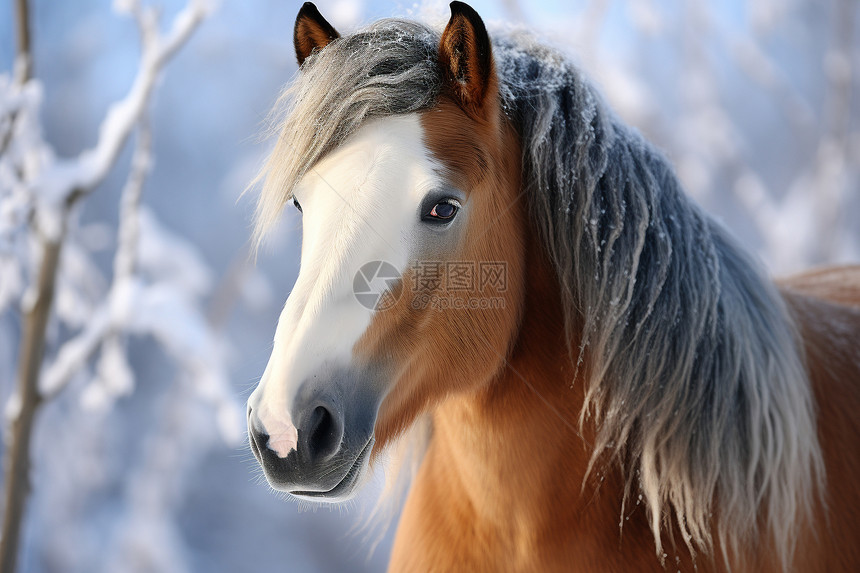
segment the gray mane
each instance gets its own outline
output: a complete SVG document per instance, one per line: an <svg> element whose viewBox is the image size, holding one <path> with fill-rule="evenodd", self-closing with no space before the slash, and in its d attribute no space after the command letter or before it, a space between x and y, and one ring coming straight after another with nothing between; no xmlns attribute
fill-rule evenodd
<svg viewBox="0 0 860 573"><path fill-rule="evenodd" d="M522 35L492 39L503 110L522 138L524 178L532 221L555 268L563 296L572 358L586 378L586 403L579 423L591 420L598 430L592 463L622 463L628 480L626 495L643 495L659 555L663 555L661 531L677 527L690 550L712 551L717 534L726 559L766 524L784 566L790 561L797 528L808 518L816 490L824 478L811 394L797 334L779 294L754 260L686 196L666 159L608 110L595 89L567 59ZM435 59L439 33L412 22L385 19L356 34L339 39L311 58L279 104L278 143L259 179L264 180L257 221L258 238L276 220L294 185L324 154L337 146L369 118L425 110L435 105L442 85Z"/></svg>
<svg viewBox="0 0 860 573"><path fill-rule="evenodd" d="M572 64L545 48L523 40L497 40L495 54L506 110L522 136L524 173L533 220L559 276L571 339L581 341L574 357L587 373L586 401L580 422L592 415L599 429L592 464L604 453L626 465L629 495L633 487L645 497L659 555L661 550L660 527L674 520L690 549L712 550L711 513L719 514L716 530L724 551L740 549L740 541L753 538L763 512L784 566L790 558L797 526L809 517L814 494L824 475L809 384L797 334L779 294L758 265L723 229L684 194L669 162L635 131L622 124L605 106L593 87Z"/></svg>

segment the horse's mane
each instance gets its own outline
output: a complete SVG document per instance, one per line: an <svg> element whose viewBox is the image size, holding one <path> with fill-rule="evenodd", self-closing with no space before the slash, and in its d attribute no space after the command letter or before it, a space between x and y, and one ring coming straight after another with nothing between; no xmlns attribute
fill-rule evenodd
<svg viewBox="0 0 860 573"><path fill-rule="evenodd" d="M629 495L634 486L645 498L657 547L661 553L660 528L673 517L687 545L708 550L712 547L711 513L718 515L716 530L724 550L738 550L740 540L752 539L763 510L783 564L790 558L797 526L808 516L815 489L824 477L811 395L797 334L779 294L754 260L742 250L721 226L702 212L684 193L667 160L607 109L593 87L571 63L535 43L515 39L496 43L496 60L507 110L522 137L524 174L533 218L560 279L570 338L580 342L574 357L588 372L581 423L592 414L598 430L592 462L605 453L626 465Z"/></svg>
<svg viewBox="0 0 860 573"><path fill-rule="evenodd" d="M628 480L625 498L642 493L659 555L663 555L661 530L672 530L674 522L690 550L712 551L716 532L726 559L765 524L785 565L790 559L797 527L808 517L816 490L824 478L810 389L797 334L780 295L756 262L686 196L666 159L609 111L595 89L568 59L522 35L494 36L493 43L503 110L522 138L524 179L533 224L557 273L565 308L572 357L586 377L586 400L579 423L593 423L597 431L592 462L621 462ZM439 33L413 22L385 19L356 34L339 39L311 57L277 107L279 140L259 178L264 184L258 208L257 234L260 238L278 217L295 184L315 163L370 118L425 110L436 104L442 84L435 58Z"/></svg>

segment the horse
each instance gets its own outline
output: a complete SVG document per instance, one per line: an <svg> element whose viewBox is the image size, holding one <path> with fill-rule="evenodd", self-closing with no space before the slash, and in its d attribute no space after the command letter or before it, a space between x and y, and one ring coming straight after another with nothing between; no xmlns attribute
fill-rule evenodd
<svg viewBox="0 0 860 573"><path fill-rule="evenodd" d="M775 283L729 232L686 196L666 157L613 114L593 85L569 60L522 32L490 36L479 15L465 3L451 2L451 18L442 32L408 20L384 19L344 37L308 2L295 21L294 44L300 71L274 107L276 142L256 181L260 188L254 234L258 244L290 203L302 213L301 269L276 326L272 355L247 407L250 446L272 488L318 504L351 500L375 467L387 462L409 482L390 560L391 571L860 571L860 448L860 266L831 267Z"/></svg>

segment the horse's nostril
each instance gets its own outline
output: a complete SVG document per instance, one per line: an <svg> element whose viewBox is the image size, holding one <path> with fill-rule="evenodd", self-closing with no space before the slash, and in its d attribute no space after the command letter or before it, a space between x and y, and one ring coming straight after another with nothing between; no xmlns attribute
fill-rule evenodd
<svg viewBox="0 0 860 573"><path fill-rule="evenodd" d="M250 443L252 451L259 459L263 452L265 452L269 438L267 434L259 429L260 425L255 416L252 416L252 410L249 406L247 412Z"/></svg>
<svg viewBox="0 0 860 573"><path fill-rule="evenodd" d="M328 457L335 453L339 448L342 435L341 428L332 412L324 406L318 406L313 410L307 424L308 433L307 443L308 453L311 458L317 460Z"/></svg>
<svg viewBox="0 0 860 573"><path fill-rule="evenodd" d="M267 434L252 429L250 433L251 437L250 443L252 451L259 457L262 453L266 451L267 445L269 438Z"/></svg>

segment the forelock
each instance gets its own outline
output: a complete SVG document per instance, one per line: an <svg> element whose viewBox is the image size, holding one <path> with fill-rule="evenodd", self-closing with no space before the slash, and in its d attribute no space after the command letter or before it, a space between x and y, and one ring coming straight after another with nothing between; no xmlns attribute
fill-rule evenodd
<svg viewBox="0 0 860 573"><path fill-rule="evenodd" d="M262 183L255 219L255 237L257 245L278 220L283 207L290 198L297 183L324 156L342 143L370 118L416 112L434 106L441 88L441 78L437 66L438 33L419 23L396 19L383 19L352 35L336 39L308 58L294 80L281 94L270 116L269 135L278 136L272 153L252 184Z"/></svg>

